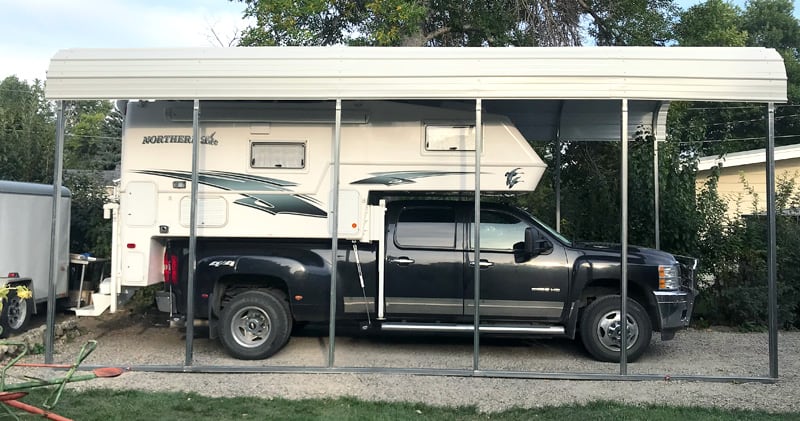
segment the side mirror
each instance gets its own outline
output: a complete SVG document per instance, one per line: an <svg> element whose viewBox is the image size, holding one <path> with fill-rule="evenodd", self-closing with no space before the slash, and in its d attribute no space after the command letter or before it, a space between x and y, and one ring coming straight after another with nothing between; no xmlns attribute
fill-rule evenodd
<svg viewBox="0 0 800 421"><path fill-rule="evenodd" d="M524 244L524 251L530 256L534 256L546 253L552 249L552 244L542 235L540 231L532 227L528 227L525 229Z"/></svg>

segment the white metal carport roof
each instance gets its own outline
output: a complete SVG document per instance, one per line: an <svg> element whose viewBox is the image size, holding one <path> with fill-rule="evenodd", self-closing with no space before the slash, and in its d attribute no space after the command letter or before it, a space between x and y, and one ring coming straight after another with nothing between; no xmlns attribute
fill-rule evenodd
<svg viewBox="0 0 800 421"><path fill-rule="evenodd" d="M53 57L47 74L46 95L48 99L198 99L202 100L293 99L597 99L786 102L786 74L781 56L775 50L760 48L673 47L438 48L406 47L250 47L243 48L135 49L63 49Z"/></svg>

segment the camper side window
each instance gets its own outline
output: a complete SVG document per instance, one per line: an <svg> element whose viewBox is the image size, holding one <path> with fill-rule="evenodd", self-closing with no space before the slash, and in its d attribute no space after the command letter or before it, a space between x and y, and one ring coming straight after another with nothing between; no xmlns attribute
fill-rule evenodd
<svg viewBox="0 0 800 421"><path fill-rule="evenodd" d="M425 125L425 148L429 151L475 151L475 125Z"/></svg>
<svg viewBox="0 0 800 421"><path fill-rule="evenodd" d="M305 168L306 159L305 154L306 148L305 143L277 142L251 142L250 168L277 168L300 169Z"/></svg>

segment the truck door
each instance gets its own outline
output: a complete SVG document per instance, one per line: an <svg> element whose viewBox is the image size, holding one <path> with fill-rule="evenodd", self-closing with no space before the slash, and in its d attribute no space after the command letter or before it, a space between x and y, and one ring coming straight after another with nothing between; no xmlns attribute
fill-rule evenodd
<svg viewBox="0 0 800 421"><path fill-rule="evenodd" d="M408 204L389 209L387 220L397 222L389 224L386 241L385 286L385 312L387 316L410 315L418 316L433 315L450 315L455 317L463 314L463 275L464 256L463 249L455 244L461 244L461 240L456 231L455 208L444 202L442 205L414 205Z"/></svg>
<svg viewBox="0 0 800 421"><path fill-rule="evenodd" d="M554 321L560 319L568 291L568 282L569 276L565 250L555 240L552 251L532 257L523 256L520 242L524 242L524 230L530 225L518 216L506 211L494 209L482 209L480 229L480 260L481 272L480 315L495 318L528 319ZM469 260L465 266L466 289L464 304L466 315L474 314L474 249L472 245L474 224L470 222L466 239L470 244L468 255ZM473 220L475 216L469 216L469 221Z"/></svg>

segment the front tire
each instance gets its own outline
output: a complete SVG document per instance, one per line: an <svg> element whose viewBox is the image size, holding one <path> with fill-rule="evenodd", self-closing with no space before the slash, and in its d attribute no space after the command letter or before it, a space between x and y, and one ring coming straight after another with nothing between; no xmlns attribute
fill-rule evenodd
<svg viewBox="0 0 800 421"><path fill-rule="evenodd" d="M12 334L17 334L25 331L33 313L33 304L32 299L21 299L17 294L16 290L10 290L7 295L7 299L3 304L2 312L0 315L0 327L2 327L2 331L0 334L0 338L5 338Z"/></svg>
<svg viewBox="0 0 800 421"><path fill-rule="evenodd" d="M285 345L289 338L291 331L291 318L288 301L282 292L270 289L266 290L248 291L235 295L231 300L222 310L220 315L219 336L222 343L230 355L236 358L248 360L264 359L273 355Z"/></svg>
<svg viewBox="0 0 800 421"><path fill-rule="evenodd" d="M610 295L596 299L585 309L581 318L580 329L580 335L584 348L597 360L609 362L620 362L621 338L623 326L620 320L620 309L621 297L617 295ZM652 323L645 309L635 300L627 299L627 361L633 362L643 354L649 345L652 334Z"/></svg>

